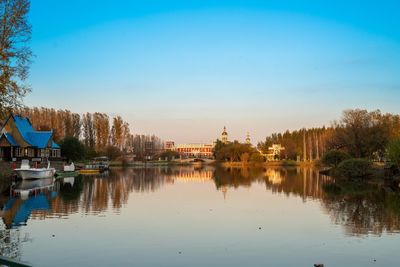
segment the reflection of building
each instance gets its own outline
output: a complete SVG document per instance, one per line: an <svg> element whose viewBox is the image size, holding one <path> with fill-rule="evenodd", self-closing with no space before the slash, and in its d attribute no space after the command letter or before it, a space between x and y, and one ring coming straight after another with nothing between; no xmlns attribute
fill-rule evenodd
<svg viewBox="0 0 400 267"><path fill-rule="evenodd" d="M222 143L227 144L228 142L228 134L226 130L226 128L224 125L224 129L221 135L221 139Z"/></svg>
<svg viewBox="0 0 400 267"><path fill-rule="evenodd" d="M10 115L1 129L0 134L0 159L7 160L26 158L40 161L45 158L61 158L61 152L60 148L53 140L53 131L36 131L33 127L29 119L18 115Z"/></svg>
<svg viewBox="0 0 400 267"><path fill-rule="evenodd" d="M182 182L204 182L211 181L213 176L213 169L199 170L198 171L194 170L189 170L183 169L171 176L176 180Z"/></svg>
<svg viewBox="0 0 400 267"><path fill-rule="evenodd" d="M283 179L282 176L281 172L274 169L267 169L266 173L265 174L268 179L268 181L274 185L279 185L281 184Z"/></svg>
<svg viewBox="0 0 400 267"><path fill-rule="evenodd" d="M285 148L283 147L279 144L273 144L272 146L268 148L268 152L266 156L267 156L267 160L270 161L280 160L281 158L281 150L282 152Z"/></svg>
<svg viewBox="0 0 400 267"><path fill-rule="evenodd" d="M209 144L180 144L175 147L175 151L182 155L184 157L207 158L211 158L213 155L213 145Z"/></svg>

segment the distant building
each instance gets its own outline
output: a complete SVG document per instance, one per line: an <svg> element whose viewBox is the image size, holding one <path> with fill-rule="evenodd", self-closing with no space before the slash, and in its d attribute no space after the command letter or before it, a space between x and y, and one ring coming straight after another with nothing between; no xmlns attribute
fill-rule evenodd
<svg viewBox="0 0 400 267"><path fill-rule="evenodd" d="M175 148L174 150L184 157L195 158L212 158L213 156L213 145L211 144L178 144Z"/></svg>
<svg viewBox="0 0 400 267"><path fill-rule="evenodd" d="M164 149L168 151L174 150L175 146L175 142L173 141L166 141L164 144Z"/></svg>
<svg viewBox="0 0 400 267"><path fill-rule="evenodd" d="M229 142L228 139L228 134L226 130L226 129L225 125L223 131L221 135L221 140L223 144L227 144Z"/></svg>
<svg viewBox="0 0 400 267"><path fill-rule="evenodd" d="M269 161L276 161L281 159L281 151L285 150L285 148L280 145L282 144L273 144L272 146L268 148L267 159Z"/></svg>
<svg viewBox="0 0 400 267"><path fill-rule="evenodd" d="M37 161L41 161L46 158L54 159L55 158L61 158L61 151L59 146L53 140L53 131L36 131L33 127L29 119L18 115L10 115L5 122L3 127L0 127L0 160L8 161L15 160L28 159Z"/></svg>

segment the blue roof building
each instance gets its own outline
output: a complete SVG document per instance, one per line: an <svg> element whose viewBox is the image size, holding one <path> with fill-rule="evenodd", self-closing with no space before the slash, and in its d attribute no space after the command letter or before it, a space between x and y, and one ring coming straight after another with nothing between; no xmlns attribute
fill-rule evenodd
<svg viewBox="0 0 400 267"><path fill-rule="evenodd" d="M0 128L0 158L4 160L16 160L24 158L27 159L36 159L38 162L45 158L61 158L61 153L59 145L54 142L53 137L53 131L37 131L33 128L32 124L28 118L18 115L10 115L4 124L4 126Z"/></svg>

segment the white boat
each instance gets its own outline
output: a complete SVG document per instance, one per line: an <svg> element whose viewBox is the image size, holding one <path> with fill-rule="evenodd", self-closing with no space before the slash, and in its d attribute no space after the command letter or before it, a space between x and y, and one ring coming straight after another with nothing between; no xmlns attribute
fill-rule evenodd
<svg viewBox="0 0 400 267"><path fill-rule="evenodd" d="M29 164L29 160L22 160L20 169L15 169L16 174L21 178L24 179L37 179L50 178L54 176L56 172L55 168L50 168L50 162L48 162L48 164L47 168L31 168Z"/></svg>
<svg viewBox="0 0 400 267"><path fill-rule="evenodd" d="M65 165L64 168L64 172L74 172L75 170L75 166L73 162L69 165Z"/></svg>

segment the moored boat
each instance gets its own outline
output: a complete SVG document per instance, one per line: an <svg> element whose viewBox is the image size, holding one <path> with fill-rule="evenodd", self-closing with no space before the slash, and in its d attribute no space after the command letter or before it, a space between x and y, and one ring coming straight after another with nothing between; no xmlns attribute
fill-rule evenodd
<svg viewBox="0 0 400 267"><path fill-rule="evenodd" d="M76 177L80 174L79 171L68 172L62 171L56 171L56 175L55 173L56 178L72 177Z"/></svg>
<svg viewBox="0 0 400 267"><path fill-rule="evenodd" d="M79 170L79 174L85 175L89 175L98 174L101 172L99 169L81 169L83 170Z"/></svg>
<svg viewBox="0 0 400 267"><path fill-rule="evenodd" d="M31 168L29 164L29 160L22 160L20 168L13 170L16 172L17 176L23 179L41 179L50 178L54 177L54 176L56 172L55 168L51 168L50 166L50 162L48 162L48 164L47 168Z"/></svg>
<svg viewBox="0 0 400 267"><path fill-rule="evenodd" d="M101 172L105 171L109 169L109 161L108 157L104 157L104 156L102 157L98 157L94 158L90 164L85 165L85 170L98 170Z"/></svg>
<svg viewBox="0 0 400 267"><path fill-rule="evenodd" d="M73 162L69 165L65 165L64 168L64 172L74 172L75 170L75 166Z"/></svg>

